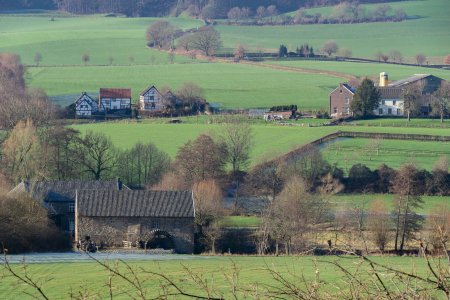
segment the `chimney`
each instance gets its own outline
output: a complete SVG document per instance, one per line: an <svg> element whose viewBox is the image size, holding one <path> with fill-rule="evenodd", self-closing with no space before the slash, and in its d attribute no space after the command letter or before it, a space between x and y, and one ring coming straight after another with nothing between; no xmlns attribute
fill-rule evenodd
<svg viewBox="0 0 450 300"><path fill-rule="evenodd" d="M388 78L388 74L385 72L381 72L380 75L379 86L382 87L387 87L389 82Z"/></svg>
<svg viewBox="0 0 450 300"><path fill-rule="evenodd" d="M123 188L123 183L119 177L117 180L117 186L118 190L122 190Z"/></svg>

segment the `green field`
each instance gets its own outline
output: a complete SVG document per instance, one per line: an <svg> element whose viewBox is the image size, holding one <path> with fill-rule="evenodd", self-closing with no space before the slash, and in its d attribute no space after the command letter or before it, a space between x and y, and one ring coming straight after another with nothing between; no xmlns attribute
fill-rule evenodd
<svg viewBox="0 0 450 300"><path fill-rule="evenodd" d="M432 169L435 162L442 156L446 156L450 159L450 142L444 142L407 141L403 140L382 140L376 141L368 139L361 139L345 139L327 145L322 152L327 160L331 163L336 164L347 172L354 164L359 163L364 164L373 169L377 168L383 163L395 169L406 163L412 163L416 164L418 168Z"/></svg>
<svg viewBox="0 0 450 300"><path fill-rule="evenodd" d="M262 161L267 160L288 152L295 148L305 144L326 135L340 130L345 131L355 131L389 133L404 133L438 135L449 135L448 129L434 128L375 127L357 126L352 127L346 126L327 126L317 127L283 126L268 124L257 124L252 125L253 131L253 148L251 154L251 158L252 166ZM176 153L181 146L189 140L195 139L199 134L204 133L212 134L217 136L220 132L221 124L213 124L209 125L204 123L196 124L177 124L122 122L112 122L108 123L77 125L73 127L83 132L90 130L104 133L110 137L116 146L123 149L130 148L137 142L152 142L159 148L167 152L171 157L175 157ZM428 160L431 165L434 163L436 155L430 154L429 158L424 158L425 163ZM430 143L430 147L440 147L442 143ZM376 167L381 163L375 162L373 167ZM398 141L387 141L386 142L395 143ZM363 161L368 157L360 157ZM408 151L407 144L404 151Z"/></svg>
<svg viewBox="0 0 450 300"><path fill-rule="evenodd" d="M232 275L235 264L239 272L238 282L240 287L239 292L239 298L253 298L250 293L245 294L244 290L253 288L264 289L266 284L275 284L267 268L273 268L297 284L299 284L299 278L294 276L303 276L307 282L313 281L316 275L316 270L319 270L320 281L327 284L326 290L336 294L339 288L345 287L344 275L338 268L327 262L337 261L350 271L355 271L358 260L354 258L317 257L224 257L181 256L175 260L130 262L139 277L146 279L142 284L153 297L159 292L159 278L145 274L145 270L156 272L166 275L186 290L190 292L199 292L198 285L193 284L183 267L183 265L190 270L208 280L208 284L225 294L225 298L231 298L230 285L226 275ZM90 262L83 263L41 263L28 265L27 272L35 280L50 280L43 285L43 290L52 299L69 298L69 292L85 291L89 291L89 298L109 299L107 284L108 280L108 272L96 263ZM372 257L376 262L407 271L415 270L419 275L428 276L425 260L416 257ZM21 299L27 296L23 293L31 290L11 277L3 277L0 286L0 299ZM114 276L112 280L114 299L129 299L130 295L125 294L133 291L128 284ZM365 271L368 266L364 264L361 268ZM391 275L385 274L388 283ZM22 268L17 264L16 270ZM131 297L137 296L134 292ZM120 270L124 271L123 265ZM0 270L1 275L4 270Z"/></svg>
<svg viewBox="0 0 450 300"><path fill-rule="evenodd" d="M364 120L356 120L348 123L345 125L352 126L366 126L389 127L412 127L435 128L450 128L450 120L444 119L443 123L440 122L440 119L414 119L414 118L409 121L405 118L374 118L376 119Z"/></svg>
<svg viewBox="0 0 450 300"><path fill-rule="evenodd" d="M167 85L174 89L178 88L186 82L195 82L204 89L206 99L211 103L217 103L229 108L270 107L276 105L283 105L296 104L303 109L327 109L328 94L341 80L335 77L320 75L295 73L230 63L200 63L196 64L183 64L142 66L67 67L42 67L29 69L31 86L43 88L51 96L73 94L72 99L65 97L60 98L74 102L82 91L97 93L100 87L128 87L132 88L134 102L138 99L138 94L150 85L161 87ZM70 103L64 102L60 105L66 105Z"/></svg>
<svg viewBox="0 0 450 300"><path fill-rule="evenodd" d="M280 44L285 44L292 52L298 46L304 43L309 43L317 52L327 40L334 39L340 47L350 49L355 57L367 57L372 58L378 50L388 52L393 49L399 50L405 58L411 59L420 51L430 58L446 56L450 46L450 36L447 29L450 25L450 18L448 18L450 7L447 0L427 0L423 1L403 1L395 3L388 3L393 7L402 7L408 15L418 17L402 22L371 23L353 24L334 24L283 26L219 26L226 47L233 47L237 44L244 43L252 47L261 46L277 50ZM440 57L437 62L443 62Z"/></svg>
<svg viewBox="0 0 450 300"><path fill-rule="evenodd" d="M417 74L430 74L450 81L450 70L444 70L440 69L419 67L377 63L368 63L328 61L317 61L295 60L286 60L284 61L271 61L265 62L271 64L299 68L338 72L359 77L368 77L377 80L379 79L379 73L383 72L387 72L391 81L402 79Z"/></svg>

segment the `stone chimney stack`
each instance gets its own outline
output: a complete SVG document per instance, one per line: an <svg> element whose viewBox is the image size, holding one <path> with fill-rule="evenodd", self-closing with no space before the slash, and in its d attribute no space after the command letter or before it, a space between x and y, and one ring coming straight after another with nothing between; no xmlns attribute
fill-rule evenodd
<svg viewBox="0 0 450 300"><path fill-rule="evenodd" d="M389 82L388 78L388 74L385 72L381 72L380 75L379 86L382 87L387 87Z"/></svg>

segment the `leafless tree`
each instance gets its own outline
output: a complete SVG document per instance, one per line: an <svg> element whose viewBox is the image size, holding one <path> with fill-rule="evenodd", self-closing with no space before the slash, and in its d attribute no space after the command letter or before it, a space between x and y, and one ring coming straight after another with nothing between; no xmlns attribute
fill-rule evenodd
<svg viewBox="0 0 450 300"><path fill-rule="evenodd" d="M335 53L337 53L339 48L338 47L337 43L333 40L329 40L324 44L322 48L322 52L326 53L329 57L330 56Z"/></svg>
<svg viewBox="0 0 450 300"><path fill-rule="evenodd" d="M192 185L193 183L209 179L217 179L223 176L225 163L224 156L224 150L221 146L214 142L213 138L202 133L196 140L187 142L183 147L181 147L177 154L175 164L177 167L178 173L183 175L186 182Z"/></svg>
<svg viewBox="0 0 450 300"><path fill-rule="evenodd" d="M171 52L168 53L168 60L169 64L174 64L175 58L175 53L171 51Z"/></svg>
<svg viewBox="0 0 450 300"><path fill-rule="evenodd" d="M84 172L92 175L95 180L99 180L107 176L107 173L113 170L117 162L117 151L109 138L103 134L90 131L85 134L78 146L77 152L79 156L79 160Z"/></svg>
<svg viewBox="0 0 450 300"><path fill-rule="evenodd" d="M380 62L381 62L384 55L381 51L377 51L379 52L376 52L375 57L375 59L379 61Z"/></svg>
<svg viewBox="0 0 450 300"><path fill-rule="evenodd" d="M445 55L443 62L445 64L446 64L450 65L450 54L446 56Z"/></svg>
<svg viewBox="0 0 450 300"><path fill-rule="evenodd" d="M178 39L178 47L181 47L184 51L188 52L191 50L192 40L192 34L184 34L183 36Z"/></svg>
<svg viewBox="0 0 450 300"><path fill-rule="evenodd" d="M167 21L161 20L163 21L158 21L152 24L147 30L146 35L147 41L149 44L159 48L165 48L170 46L173 40L173 35L175 30L177 29L173 26Z"/></svg>
<svg viewBox="0 0 450 300"><path fill-rule="evenodd" d="M228 19L233 19L237 22L238 20L242 18L242 13L241 8L237 7L234 7L230 9L227 15L228 17Z"/></svg>
<svg viewBox="0 0 450 300"><path fill-rule="evenodd" d="M422 94L421 89L418 85L413 84L409 86L408 86L402 90L401 99L402 97L403 103L403 108L407 115L407 120L410 121L412 115L417 115L420 111L420 102L419 100Z"/></svg>
<svg viewBox="0 0 450 300"><path fill-rule="evenodd" d="M233 55L234 53L235 60L239 61L240 60L244 58L246 54L247 50L247 49L244 45L240 44L238 45L237 45L235 49Z"/></svg>
<svg viewBox="0 0 450 300"><path fill-rule="evenodd" d="M352 54L351 50L350 50L346 48L340 48L338 52L339 56L347 58L349 58L353 55Z"/></svg>
<svg viewBox="0 0 450 300"><path fill-rule="evenodd" d="M218 31L211 27L207 27L201 29L192 35L192 47L201 51L207 56L211 55L222 47L222 43L220 35Z"/></svg>
<svg viewBox="0 0 450 300"><path fill-rule="evenodd" d="M392 50L389 55L392 61L399 63L402 63L403 59L403 57L401 53L399 52L401 51L396 50Z"/></svg>
<svg viewBox="0 0 450 300"><path fill-rule="evenodd" d="M432 111L433 115L436 115L440 117L441 123L445 122L444 121L444 117L449 114L450 94L450 84L446 82L443 82L437 91L435 92L434 97L432 104Z"/></svg>
<svg viewBox="0 0 450 300"><path fill-rule="evenodd" d="M193 82L185 82L176 92L176 96L180 99L187 103L192 104L204 101L204 95L203 90L200 86Z"/></svg>
<svg viewBox="0 0 450 300"><path fill-rule="evenodd" d="M421 182L417 175L417 170L415 166L410 164L406 164L398 171L395 177L392 189L395 194L394 203L394 210L392 214L394 219L395 237L395 251L402 252L407 241L414 237L415 233L421 229L423 220L423 216L417 214L416 210L422 207L423 201L419 195L418 189L421 185Z"/></svg>
<svg viewBox="0 0 450 300"><path fill-rule="evenodd" d="M40 66L39 65L42 60L42 54L38 52L36 54L35 52L34 61L36 64L36 66Z"/></svg>
<svg viewBox="0 0 450 300"><path fill-rule="evenodd" d="M87 65L87 64L90 60L90 55L88 53L84 53L81 58L81 59L85 66Z"/></svg>
<svg viewBox="0 0 450 300"><path fill-rule="evenodd" d="M390 222L389 211L386 205L383 200L377 200L371 204L368 212L367 229L370 231L373 241L380 251L384 251L389 240L390 236L390 228L391 230Z"/></svg>
<svg viewBox="0 0 450 300"><path fill-rule="evenodd" d="M441 204L433 209L427 218L425 227L428 233L427 241L433 246L433 251L437 254L445 254L448 248L448 244L450 241L450 206L447 204Z"/></svg>
<svg viewBox="0 0 450 300"><path fill-rule="evenodd" d="M420 53L416 55L415 58L418 65L421 66L426 62L426 56L424 54Z"/></svg>
<svg viewBox="0 0 450 300"><path fill-rule="evenodd" d="M256 11L256 16L260 19L264 18L267 14L266 8L263 6L259 6Z"/></svg>

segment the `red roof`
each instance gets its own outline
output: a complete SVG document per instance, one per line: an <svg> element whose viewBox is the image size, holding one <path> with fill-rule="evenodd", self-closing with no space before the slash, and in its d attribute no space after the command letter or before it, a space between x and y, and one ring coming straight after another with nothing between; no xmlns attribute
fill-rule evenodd
<svg viewBox="0 0 450 300"><path fill-rule="evenodd" d="M127 89L111 88L100 88L100 98L130 98L131 100L131 89Z"/></svg>

